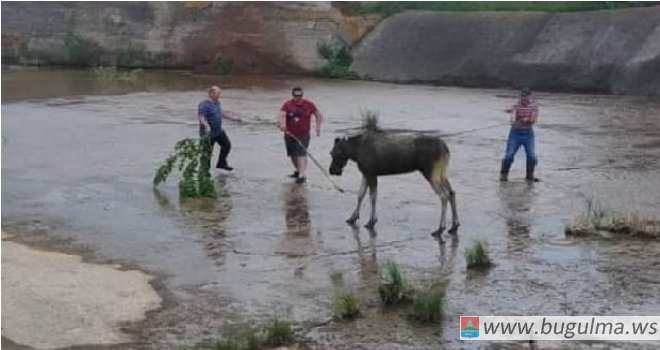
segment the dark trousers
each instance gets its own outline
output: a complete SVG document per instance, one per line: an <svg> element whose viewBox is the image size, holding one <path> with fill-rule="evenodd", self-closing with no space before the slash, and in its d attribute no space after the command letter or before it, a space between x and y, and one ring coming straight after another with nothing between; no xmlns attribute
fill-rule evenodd
<svg viewBox="0 0 660 350"><path fill-rule="evenodd" d="M230 152L231 148L231 143L227 135L223 129L220 134L212 136L205 142L204 146L206 150L208 156L203 159L203 160L210 169L210 162L213 150L213 148L216 143L220 146L220 152L217 163L217 167L227 164L227 157Z"/></svg>

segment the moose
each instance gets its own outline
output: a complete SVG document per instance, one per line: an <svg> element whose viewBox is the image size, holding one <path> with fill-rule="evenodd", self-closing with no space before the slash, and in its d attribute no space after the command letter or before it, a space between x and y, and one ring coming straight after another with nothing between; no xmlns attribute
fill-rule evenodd
<svg viewBox="0 0 660 350"><path fill-rule="evenodd" d="M371 216L365 227L373 228L377 221L376 208L378 176L395 175L419 171L430 184L434 192L440 197L441 203L440 227L431 234L438 236L446 229L446 209L449 201L452 211L452 226L447 233L456 234L460 225L456 205L456 195L451 186L447 177L447 170L450 154L447 146L440 138L426 135L416 135L379 131L375 132L366 131L356 135L335 139L333 148L331 152L332 161L329 170L330 175L340 176L349 159L354 161L363 176L357 202L357 207L346 222L354 226L360 215L360 208L368 187L371 201Z"/></svg>

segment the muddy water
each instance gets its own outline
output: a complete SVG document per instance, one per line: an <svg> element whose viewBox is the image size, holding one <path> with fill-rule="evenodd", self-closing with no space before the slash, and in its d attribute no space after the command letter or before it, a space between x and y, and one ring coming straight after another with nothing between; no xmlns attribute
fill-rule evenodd
<svg viewBox="0 0 660 350"><path fill-rule="evenodd" d="M234 146L229 159L236 171L213 174L222 194L216 202L178 200L176 178L154 192L149 181L176 141L196 134L195 106L204 95L203 87L218 80L175 73L151 72L137 84L106 86L84 71L16 71L3 73L2 120L2 226L25 241L85 252L93 260L124 263L161 276L158 287L166 302L166 307L132 329L137 349L192 344L277 313L293 318L312 348L406 349L519 348L522 344L458 342L459 315L660 315L660 243L641 242L596 242L567 240L563 228L577 216L585 197L593 197L614 209L658 214L660 206L660 101L638 97L537 94L542 112L537 130L538 174L544 181L531 186L522 181L525 157L519 153L508 184L496 181L508 130L504 125L445 138L452 153L449 175L457 195L462 224L457 240L446 236L443 245L429 235L439 222L439 201L418 173L380 179L378 207L379 222L374 232L344 224L354 207L360 176L352 163L337 181L349 194L338 194L311 163L308 184L296 186L285 176L291 172L281 137L271 123L292 85L301 84L327 117L322 137L312 139L311 152L327 167L333 139L359 124L361 109L379 109L382 127L450 134L505 123L514 94L510 91L393 85L363 82L335 82L281 78L235 79L224 81L223 105L250 123L225 125ZM447 321L441 326L428 328L411 325L399 312L382 312L377 305L376 285L378 266L387 258L396 258L417 283L448 282ZM334 293L347 287L359 293L366 316L351 323L330 323ZM463 252L477 238L488 242L497 265L487 273L466 274ZM543 343L543 348L599 348L597 343ZM657 344L624 344L620 348L657 348ZM369 211L365 202L362 222Z"/></svg>

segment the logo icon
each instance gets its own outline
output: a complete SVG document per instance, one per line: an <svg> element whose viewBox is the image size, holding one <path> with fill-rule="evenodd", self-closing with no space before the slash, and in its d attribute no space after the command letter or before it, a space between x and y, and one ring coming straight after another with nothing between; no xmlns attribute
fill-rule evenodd
<svg viewBox="0 0 660 350"><path fill-rule="evenodd" d="M479 336L479 317L465 317L461 316L461 338L474 338Z"/></svg>

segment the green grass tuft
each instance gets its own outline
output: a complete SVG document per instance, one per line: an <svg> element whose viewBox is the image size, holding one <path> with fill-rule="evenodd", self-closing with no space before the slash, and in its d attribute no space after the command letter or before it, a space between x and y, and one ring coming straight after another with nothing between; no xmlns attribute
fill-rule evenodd
<svg viewBox="0 0 660 350"><path fill-rule="evenodd" d="M287 345L293 343L295 339L292 326L290 322L276 317L267 323L264 328L266 335L265 344L272 346L280 346Z"/></svg>
<svg viewBox="0 0 660 350"><path fill-rule="evenodd" d="M444 315L444 308L445 288L441 285L431 285L417 292L415 295L409 314L411 318L422 323L428 323L433 324L441 322Z"/></svg>
<svg viewBox="0 0 660 350"><path fill-rule="evenodd" d="M413 289L409 283L407 278L398 263L393 260L387 260L385 264L385 270L381 273L378 290L381 301L386 305L393 305L412 300Z"/></svg>
<svg viewBox="0 0 660 350"><path fill-rule="evenodd" d="M481 241L477 241L465 251L465 256L468 269L476 269L487 268L492 266L492 262L490 258L490 254L487 243Z"/></svg>
<svg viewBox="0 0 660 350"><path fill-rule="evenodd" d="M359 299L350 292L344 292L335 298L334 303L335 316L339 319L351 319L357 317L361 312Z"/></svg>
<svg viewBox="0 0 660 350"><path fill-rule="evenodd" d="M361 112L362 122L362 128L367 131L380 131L379 122L379 115L378 111L372 110L368 110Z"/></svg>
<svg viewBox="0 0 660 350"><path fill-rule="evenodd" d="M241 344L238 340L234 339L222 339L215 341L212 345L212 350L242 350L242 348Z"/></svg>
<svg viewBox="0 0 660 350"><path fill-rule="evenodd" d="M114 66L106 67L100 66L93 69L97 79L103 82L112 82L116 81L125 82L134 82L138 80L139 74L142 73L142 69L137 69L125 71L120 71Z"/></svg>

